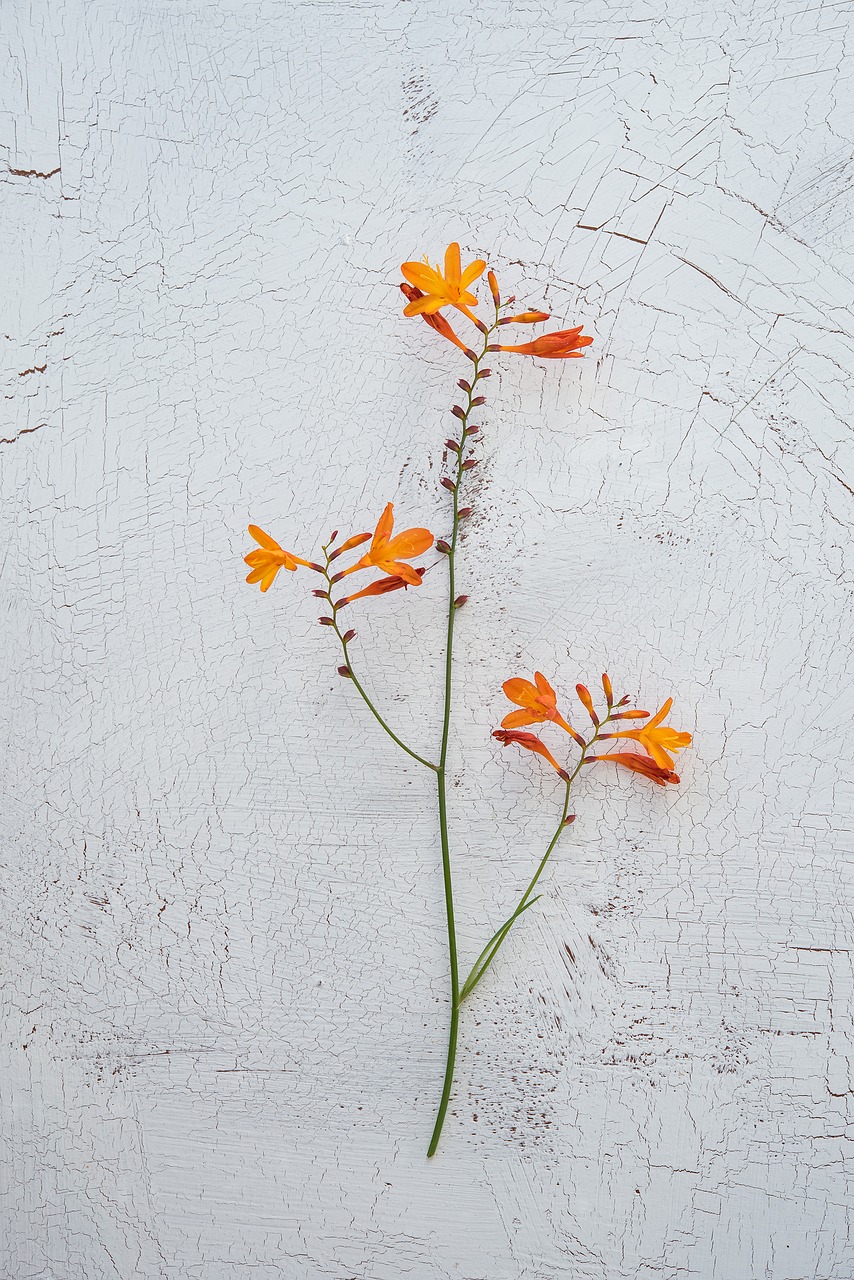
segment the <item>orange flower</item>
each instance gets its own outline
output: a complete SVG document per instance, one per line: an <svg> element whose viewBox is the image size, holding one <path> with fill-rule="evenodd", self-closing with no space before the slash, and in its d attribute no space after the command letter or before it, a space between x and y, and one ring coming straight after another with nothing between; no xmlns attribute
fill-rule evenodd
<svg viewBox="0 0 854 1280"><path fill-rule="evenodd" d="M629 738L638 742L661 769L672 770L674 761L670 752L676 752L688 746L692 740L690 733L677 731L670 727L662 724L673 704L671 697L647 724L636 729L601 735L604 738Z"/></svg>
<svg viewBox="0 0 854 1280"><path fill-rule="evenodd" d="M457 336L448 322L439 312L433 314L421 313L422 317L429 326L465 353L470 350L465 343ZM416 302L425 296L420 289L402 282L400 288L411 304Z"/></svg>
<svg viewBox="0 0 854 1280"><path fill-rule="evenodd" d="M554 769L566 780L567 775L565 770L560 766L546 746L535 734L504 729L494 730L492 736L505 745L514 744L538 754L545 758Z"/></svg>
<svg viewBox="0 0 854 1280"><path fill-rule="evenodd" d="M586 763L592 763L598 761L611 761L629 770L640 774L663 786L669 783L676 784L680 782L679 776L671 770L663 768L646 756L631 752L618 752L601 756L588 756Z"/></svg>
<svg viewBox="0 0 854 1280"><path fill-rule="evenodd" d="M272 584L279 570L283 568L294 572L299 564L322 572L320 566L285 551L277 542L255 525L248 525L249 535L263 548L253 550L244 557L245 563L251 567L251 572L247 575L246 582L252 584L259 583L262 592L266 592Z"/></svg>
<svg viewBox="0 0 854 1280"><path fill-rule="evenodd" d="M503 690L508 699L524 710L509 712L501 722L504 729L514 729L548 720L557 724L577 739L578 736L557 710L555 692L541 672L535 672L535 684L523 678L512 678L503 683Z"/></svg>
<svg viewBox="0 0 854 1280"><path fill-rule="evenodd" d="M470 319L475 320L469 308L477 305L477 297L468 291L468 287L484 273L487 263L479 258L461 271L460 246L456 241L448 246L445 255L444 272L430 264L426 257L423 262L407 262L402 264L401 271L407 281L421 291L424 296L410 301L404 309L404 315L409 317L420 314L432 315L447 305L454 306Z"/></svg>
<svg viewBox="0 0 854 1280"><path fill-rule="evenodd" d="M376 527L369 551L351 567L334 576L332 582L337 581L349 574L371 566L381 569L387 574L403 579L404 583L415 586L420 585L421 578L415 569L402 561L421 554L433 546L433 536L428 530L421 528L409 529L392 537L393 525L393 504L388 502Z"/></svg>
<svg viewBox="0 0 854 1280"><path fill-rule="evenodd" d="M578 327L543 335L528 343L517 345L505 345L491 344L487 349L491 351L505 351L551 359L580 357L583 353L581 349L591 344L593 340L590 336L581 336L583 325Z"/></svg>
<svg viewBox="0 0 854 1280"><path fill-rule="evenodd" d="M358 599L385 594L412 585L399 576L389 576L377 580L364 589L336 601L334 607L338 609ZM420 567L414 570L421 580L426 568Z"/></svg>

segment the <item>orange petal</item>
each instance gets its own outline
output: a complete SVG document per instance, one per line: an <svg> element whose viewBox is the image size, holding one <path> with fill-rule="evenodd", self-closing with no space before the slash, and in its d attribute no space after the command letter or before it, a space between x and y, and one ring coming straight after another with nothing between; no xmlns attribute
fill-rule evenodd
<svg viewBox="0 0 854 1280"><path fill-rule="evenodd" d="M556 695L554 690L541 672L535 672L535 682L540 694L547 698L551 701L556 704Z"/></svg>
<svg viewBox="0 0 854 1280"><path fill-rule="evenodd" d="M502 729L514 729L537 723L543 723L546 717L542 714L538 713L534 710L520 709L520 710L508 713L501 722Z"/></svg>
<svg viewBox="0 0 854 1280"><path fill-rule="evenodd" d="M481 259L477 259L470 264L462 273L460 280L460 288L464 290L482 275L485 270L487 265L486 261Z"/></svg>
<svg viewBox="0 0 854 1280"><path fill-rule="evenodd" d="M388 502L378 522L372 539L371 554L381 550L388 542L393 529L393 503Z"/></svg>
<svg viewBox="0 0 854 1280"><path fill-rule="evenodd" d="M523 707L532 708L539 704L539 697L537 687L527 680L522 678L512 678L503 683L502 687L505 694L511 702Z"/></svg>
<svg viewBox="0 0 854 1280"><path fill-rule="evenodd" d="M457 242L452 242L448 247L445 254L444 273L446 281L459 288L461 273L460 247Z"/></svg>
<svg viewBox="0 0 854 1280"><path fill-rule="evenodd" d="M673 699L669 698L645 727L647 730L655 728L665 719L672 707Z"/></svg>
<svg viewBox="0 0 854 1280"><path fill-rule="evenodd" d="M419 555L426 551L432 546L434 539L429 530L421 528L414 528L401 532L394 537L384 546L384 555L393 558L403 557L408 558Z"/></svg>
<svg viewBox="0 0 854 1280"><path fill-rule="evenodd" d="M404 316L409 317L421 314L431 314L439 310L442 306L447 304L446 299L430 294L428 294L407 304L403 311Z"/></svg>
<svg viewBox="0 0 854 1280"><path fill-rule="evenodd" d="M250 524L248 527L248 531L251 537L263 547L267 550L281 552L283 549L276 541L257 526Z"/></svg>
<svg viewBox="0 0 854 1280"><path fill-rule="evenodd" d="M401 272L407 281L426 292L434 292L437 285L441 283L441 278L433 268L422 262L407 262L401 265Z"/></svg>

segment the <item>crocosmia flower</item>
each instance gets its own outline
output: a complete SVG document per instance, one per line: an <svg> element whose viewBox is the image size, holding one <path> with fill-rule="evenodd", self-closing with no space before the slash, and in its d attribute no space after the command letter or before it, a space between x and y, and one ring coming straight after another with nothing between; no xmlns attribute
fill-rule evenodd
<svg viewBox="0 0 854 1280"><path fill-rule="evenodd" d="M689 733L676 730L662 723L669 713L672 706L672 698L669 698L648 724L636 729L600 735L604 738L628 738L638 742L661 769L673 770L674 761L670 752L676 752L690 745L692 738Z"/></svg>
<svg viewBox="0 0 854 1280"><path fill-rule="evenodd" d="M503 690L508 699L523 710L508 713L501 722L504 729L514 729L548 720L554 722L574 736L574 731L557 709L556 693L541 672L535 672L535 683L523 678L512 678L503 683Z"/></svg>
<svg viewBox="0 0 854 1280"><path fill-rule="evenodd" d="M459 243L453 242L446 249L444 264L444 272L426 260L421 262L412 261L402 264L401 270L407 282L423 293L421 297L411 300L404 309L404 315L409 317L421 314L433 314L448 305L453 306L474 321L470 308L478 304L477 296L467 290L483 273L488 265L480 258L462 270Z"/></svg>
<svg viewBox="0 0 854 1280"><path fill-rule="evenodd" d="M246 579L247 583L253 584L258 583L262 592L266 592L274 581L280 569L295 571L299 564L320 571L318 565L294 555L285 550L271 537L255 525L248 525L248 532L253 539L260 544L260 549L253 550L244 557L245 563L250 566L251 570Z"/></svg>
<svg viewBox="0 0 854 1280"><path fill-rule="evenodd" d="M400 578L408 585L417 586L421 584L421 578L414 568L403 561L421 554L431 547L434 540L432 534L425 528L413 528L393 536L393 504L388 502L377 524L368 552L349 568L336 575L331 581L337 581L349 574L368 567L377 567L388 575Z"/></svg>
<svg viewBox="0 0 854 1280"><path fill-rule="evenodd" d="M533 734L510 730L500 729L494 731L492 736L504 745L517 745L524 749L531 751L543 757L562 777L566 778L566 773L540 738Z"/></svg>

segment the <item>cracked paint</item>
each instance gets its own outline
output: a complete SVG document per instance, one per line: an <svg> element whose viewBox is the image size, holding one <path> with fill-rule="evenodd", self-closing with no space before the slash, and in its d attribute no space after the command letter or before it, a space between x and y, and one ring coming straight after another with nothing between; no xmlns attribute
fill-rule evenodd
<svg viewBox="0 0 854 1280"><path fill-rule="evenodd" d="M843 8L739 3L725 11L683 3L661 15L626 4L298 3L29 7L12 1L3 22L8 58L0 99L0 206L7 284L0 340L4 758L5 1156L2 1275L27 1280L852 1280L854 1077L850 687L854 449L851 436L852 110L843 57L850 26ZM400 316L397 265L454 240L491 258L505 289L594 334L595 346L567 369L527 360L495 370L460 569L459 678L451 801L461 949L471 960L528 878L557 806L556 784L491 743L508 671L547 670L568 688L603 671L653 700L673 693L696 740L672 795L604 774L585 783L544 888L463 1018L460 1074L439 1160L423 1160L443 1068L447 986L438 844L429 782L374 733L336 671L310 602L289 581L262 600L242 584L248 519L302 549L339 524L370 528L383 504L442 535L446 508L435 477L458 354ZM417 596L389 597L354 622L370 677L405 738L428 750L438 722L442 584L433 572Z"/></svg>

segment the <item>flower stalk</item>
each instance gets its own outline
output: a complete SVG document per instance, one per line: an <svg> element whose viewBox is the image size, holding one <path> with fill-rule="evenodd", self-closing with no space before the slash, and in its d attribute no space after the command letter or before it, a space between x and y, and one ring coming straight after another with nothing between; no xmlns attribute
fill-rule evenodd
<svg viewBox="0 0 854 1280"><path fill-rule="evenodd" d="M577 730L558 705L558 694L540 671L532 681L514 675L502 687L515 709L507 713L493 736L504 746L517 746L536 755L558 773L564 785L559 822L529 882L511 914L491 936L462 982L456 929L447 787L453 704L453 672L456 615L470 597L457 592L457 562L462 522L471 515L473 507L460 505L465 475L479 464L469 450L481 431L471 415L486 402L480 386L492 371L482 365L490 352L554 359L578 358L591 341L578 326L549 333L519 345L492 342L507 324L538 324L550 318L547 312L532 308L507 316L515 297L503 304L494 271L486 272L494 311L488 324L473 314L480 302L473 288L488 266L481 258L462 268L459 245L453 242L446 251L442 270L426 261L403 263L405 315L422 319L432 331L465 354L472 368L458 383L466 399L451 408L455 433L444 442L452 473L439 481L452 497L450 534L436 541L428 529L414 527L395 534L392 502L387 503L373 532L358 532L337 543L337 530L322 547L323 563L296 556L255 525L248 529L257 546L244 557L251 570L246 580L266 593L281 572L305 568L320 575L325 585L313 591L326 610L317 621L336 635L343 659L337 673L349 680L380 727L405 755L435 775L447 937L450 1001L447 1049L441 1093L427 1155L436 1155L453 1090L461 1009L483 980L516 923L543 895L534 893L564 830L576 820L569 810L572 788L584 766L609 761L662 787L679 781L672 756L690 743L690 735L664 724L673 702L669 698L651 719L647 711L627 709L628 696L616 701L608 674L601 676L606 709L600 717L588 688L578 684L575 693L593 728L588 737ZM437 762L416 751L392 728L355 670L351 652L357 630L341 623L340 612L358 602L421 586L426 567L410 563L433 545L448 567L441 737ZM565 765L547 742L529 729L535 725L550 726L579 756ZM378 569L384 575L349 593L337 597L338 585L355 574ZM460 337L442 311L449 310L473 325L477 335L471 343ZM629 747L591 755L592 748L607 738ZM646 721L638 727L603 732L616 721ZM357 558L342 568L340 558L361 548Z"/></svg>

